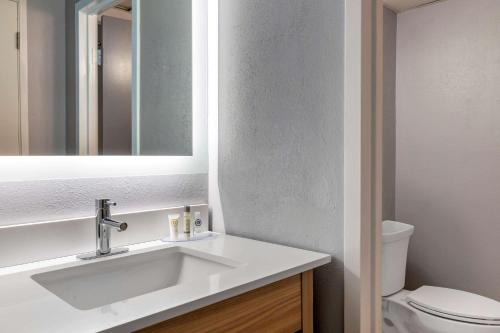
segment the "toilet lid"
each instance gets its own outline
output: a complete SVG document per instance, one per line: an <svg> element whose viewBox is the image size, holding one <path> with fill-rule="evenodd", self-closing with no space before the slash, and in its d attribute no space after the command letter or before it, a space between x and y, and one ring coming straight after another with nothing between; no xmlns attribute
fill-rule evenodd
<svg viewBox="0 0 500 333"><path fill-rule="evenodd" d="M412 292L408 295L406 300L411 306L428 313L454 320L473 323L491 325L500 325L500 302L472 293L446 288L423 286Z"/></svg>

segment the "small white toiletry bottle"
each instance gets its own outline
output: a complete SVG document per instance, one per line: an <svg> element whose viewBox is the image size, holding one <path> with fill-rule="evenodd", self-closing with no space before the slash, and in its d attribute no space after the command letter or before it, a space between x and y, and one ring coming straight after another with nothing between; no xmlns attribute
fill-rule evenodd
<svg viewBox="0 0 500 333"><path fill-rule="evenodd" d="M168 215L170 231L169 237L171 241L176 241L178 238L178 232L179 218L179 214L170 214Z"/></svg>
<svg viewBox="0 0 500 333"><path fill-rule="evenodd" d="M201 215L201 212L197 211L196 211L194 215L194 234L197 234L202 232L203 231L202 228L203 223Z"/></svg>
<svg viewBox="0 0 500 333"><path fill-rule="evenodd" d="M184 235L185 239L190 239L191 233L191 220L190 207L191 206L187 205L184 210L184 223L183 227L184 231Z"/></svg>

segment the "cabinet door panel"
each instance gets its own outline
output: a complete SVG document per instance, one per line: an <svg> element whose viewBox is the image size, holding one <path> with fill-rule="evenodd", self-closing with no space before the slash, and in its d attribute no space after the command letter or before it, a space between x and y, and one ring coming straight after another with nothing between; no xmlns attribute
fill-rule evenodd
<svg viewBox="0 0 500 333"><path fill-rule="evenodd" d="M272 333L277 332L290 333L300 331L302 327L302 284L301 275L297 275L263 287L192 312L166 321L139 331L143 333L183 333L187 332L206 333L266 332Z"/></svg>

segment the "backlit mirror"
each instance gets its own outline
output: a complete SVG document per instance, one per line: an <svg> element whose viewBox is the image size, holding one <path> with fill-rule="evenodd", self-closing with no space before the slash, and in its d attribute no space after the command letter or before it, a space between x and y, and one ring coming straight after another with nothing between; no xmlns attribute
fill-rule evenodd
<svg viewBox="0 0 500 333"><path fill-rule="evenodd" d="M192 0L186 0L36 0L0 0L0 41L2 46L0 68L0 155L142 155L193 156L193 75Z"/></svg>

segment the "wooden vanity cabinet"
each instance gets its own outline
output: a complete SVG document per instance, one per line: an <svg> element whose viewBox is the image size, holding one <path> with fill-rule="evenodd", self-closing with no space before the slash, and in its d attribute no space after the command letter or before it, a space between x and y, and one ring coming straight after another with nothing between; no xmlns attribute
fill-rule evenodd
<svg viewBox="0 0 500 333"><path fill-rule="evenodd" d="M137 332L144 333L224 333L244 332L289 333L300 332L309 333L313 332L313 274L312 270L276 282L234 297L222 301L143 329Z"/></svg>

